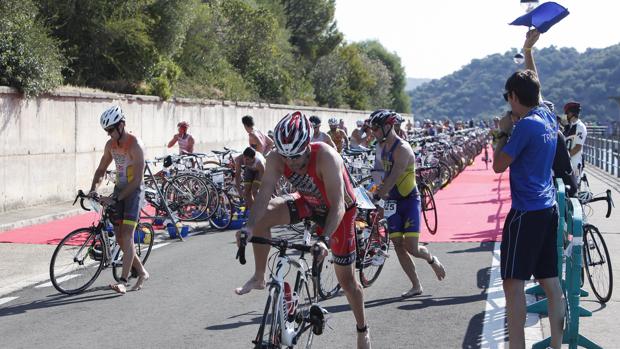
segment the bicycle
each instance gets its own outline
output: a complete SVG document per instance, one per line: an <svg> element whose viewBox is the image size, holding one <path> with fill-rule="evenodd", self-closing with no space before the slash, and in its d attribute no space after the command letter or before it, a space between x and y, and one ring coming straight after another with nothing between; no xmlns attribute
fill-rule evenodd
<svg viewBox="0 0 620 349"><path fill-rule="evenodd" d="M381 217L376 206L382 207L382 203L380 200L375 206L362 187L357 187L356 192L358 215L355 222L356 242L356 259L355 263L361 285L366 288L371 286L377 279L381 272L388 254L390 242L387 230L387 223L385 219ZM321 299L326 300L336 295L341 288L335 277L333 257L331 253L318 265L318 291Z"/></svg>
<svg viewBox="0 0 620 349"><path fill-rule="evenodd" d="M102 206L98 198L91 198L79 190L73 204L75 204L79 198L81 207L87 211L92 211L84 205L84 200L88 201L93 209L101 215L97 223L93 223L90 227L76 229L63 238L55 249L50 262L50 279L54 287L60 292L66 294L77 294L87 289L97 278L103 269L112 266L113 278L120 283L122 268L122 252L111 229L110 216L113 212L113 208L109 205L102 210ZM149 223L138 223L134 235L134 240L137 256L145 264L151 252L154 240L154 229Z"/></svg>
<svg viewBox="0 0 620 349"><path fill-rule="evenodd" d="M256 337L252 342L255 349L270 348L294 347L299 344L304 348L311 348L314 335L321 335L325 327L327 311L320 307L316 290L317 258L321 251L318 246L309 244L310 240L309 228L305 230L303 245L292 243L285 239L271 239L252 236L249 241L245 232L241 231L240 242L237 257L242 265L246 263L245 254L245 249L247 242L269 245L274 247L278 250L269 258L273 261L270 268L270 280L267 284L269 292L264 311ZM293 289L285 279L291 268L296 268L296 275ZM312 252L314 258L310 270L304 256L308 252ZM291 258L286 252L291 249L300 251L301 255L296 259ZM309 279L313 279L312 294L308 283Z"/></svg>
<svg viewBox="0 0 620 349"><path fill-rule="evenodd" d="M597 227L587 222L587 216L591 214L591 209L586 213L585 207L589 208L590 203L598 201L607 201L607 209L606 218L610 217L612 208L614 205L611 195L611 190L607 189L604 196L594 196L589 189L587 180L584 173L584 178L581 182L586 184L587 191L580 191L577 195L580 203L584 212L583 219L583 266L581 278L583 286L584 278L584 273L587 277L588 281L595 296L600 302L605 303L611 299L613 288L613 278L612 265L608 249L604 239L602 235Z"/></svg>

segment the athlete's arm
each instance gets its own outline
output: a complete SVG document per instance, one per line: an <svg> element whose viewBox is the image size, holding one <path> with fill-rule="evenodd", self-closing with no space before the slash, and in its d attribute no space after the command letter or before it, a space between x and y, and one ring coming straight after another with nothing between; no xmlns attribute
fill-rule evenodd
<svg viewBox="0 0 620 349"><path fill-rule="evenodd" d="M104 152L100 160L100 162L94 174L91 185L90 192L94 192L100 184L103 177L108 167L111 163L113 159L111 153L111 144L109 140L104 147Z"/></svg>
<svg viewBox="0 0 620 349"><path fill-rule="evenodd" d="M384 179L383 183L381 184L376 194L380 197L385 197L395 185L398 178L403 174L407 167L411 158L413 158L413 152L410 147L406 147L405 145L401 143L394 152L393 157L393 161L391 173L388 177Z"/></svg>
<svg viewBox="0 0 620 349"><path fill-rule="evenodd" d="M249 143L252 148L253 143L254 144L256 145L256 149L254 149L258 152L263 153L264 147L264 145L260 140L254 133L250 133L249 136Z"/></svg>
<svg viewBox="0 0 620 349"><path fill-rule="evenodd" d="M348 136L346 132L342 130L339 130L342 132L344 141L345 143L345 148L343 149L348 149L349 147L349 141Z"/></svg>
<svg viewBox="0 0 620 349"><path fill-rule="evenodd" d="M270 152L273 147L274 144L273 141L270 137L266 136L265 137L265 149L264 147L265 152Z"/></svg>
<svg viewBox="0 0 620 349"><path fill-rule="evenodd" d="M194 146L195 142L193 137L190 134L189 136L187 150L190 154L194 152Z"/></svg>
<svg viewBox="0 0 620 349"><path fill-rule="evenodd" d="M255 180L260 181L262 181L263 175L264 175L265 167L264 163L259 161L257 165L256 166L257 175Z"/></svg>
<svg viewBox="0 0 620 349"><path fill-rule="evenodd" d="M503 173L509 166L513 160L506 152L502 151L502 148L506 145L507 141L507 137L503 137L498 140L496 147L494 151L493 160L493 169L495 173Z"/></svg>
<svg viewBox="0 0 620 349"><path fill-rule="evenodd" d="M247 224L245 229L251 233L256 222L262 218L267 210L268 204L275 189L278 181L284 171L284 167L283 160L277 152L272 152L267 156L264 175L263 174L260 186L249 216Z"/></svg>
<svg viewBox="0 0 620 349"><path fill-rule="evenodd" d="M344 192L345 186L343 176L343 163L342 159L336 152L326 148L320 154L321 161L317 161L317 165L320 166L321 177L325 186L326 198L330 207L326 218L323 236L330 237L337 229L345 213Z"/></svg>
<svg viewBox="0 0 620 349"><path fill-rule="evenodd" d="M241 165L242 158L242 154L234 158L235 172L234 181L235 179L235 185L237 190L240 195L242 194L241 189L241 178L242 174Z"/></svg>
<svg viewBox="0 0 620 349"><path fill-rule="evenodd" d="M133 177L126 187L118 194L117 200L122 200L129 196L137 189L138 189L143 182L144 172L144 166L145 162L144 157L144 151L140 141L136 139L136 140L133 144L129 150L129 155L132 160L133 158L132 164L134 173Z"/></svg>
<svg viewBox="0 0 620 349"><path fill-rule="evenodd" d="M327 141L325 143L332 147L332 148L336 149L336 146L331 137L326 133L321 133L323 134L323 138Z"/></svg>
<svg viewBox="0 0 620 349"><path fill-rule="evenodd" d="M169 148L173 147L176 143L178 139L178 134L175 134L171 140L169 142L167 146Z"/></svg>

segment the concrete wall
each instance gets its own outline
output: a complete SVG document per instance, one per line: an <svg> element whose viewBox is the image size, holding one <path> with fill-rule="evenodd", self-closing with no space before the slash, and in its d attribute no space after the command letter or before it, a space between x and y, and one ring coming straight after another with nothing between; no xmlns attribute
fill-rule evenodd
<svg viewBox="0 0 620 349"><path fill-rule="evenodd" d="M127 130L143 139L146 149L146 157L151 158L177 152L178 147L167 149L166 145L176 131L176 124L183 119L190 123L189 131L196 139L195 152L205 152L225 146L241 149L247 145L247 136L240 121L242 116L248 114L253 116L257 127L265 132L273 128L281 117L293 110L300 109L307 115L315 114L323 118L323 131L327 129L327 118L333 116L344 119L350 133L353 129L356 120L363 119L369 115L369 111L361 111L255 103L189 99L178 98L165 103L159 97L85 92L59 92L32 99L26 99L14 89L0 86L0 212L36 205L72 199L78 189L88 189L108 137L99 125L99 115L112 104L120 104L127 118Z"/></svg>

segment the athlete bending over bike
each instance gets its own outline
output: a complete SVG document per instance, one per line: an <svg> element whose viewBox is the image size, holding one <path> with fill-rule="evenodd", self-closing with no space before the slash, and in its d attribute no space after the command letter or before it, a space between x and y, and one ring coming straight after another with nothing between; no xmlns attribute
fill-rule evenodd
<svg viewBox="0 0 620 349"><path fill-rule="evenodd" d="M357 323L357 348L370 348L370 338L365 316L363 290L355 277L355 264L356 254L354 225L356 214L355 196L351 183L340 156L334 149L323 143L310 143L313 131L310 122L303 113L297 111L285 116L274 128L274 139L277 152L273 152L268 155L265 173L246 227L244 228L245 234L270 238L270 228L277 225L294 224L308 217L319 225L318 233L328 241L334 257L336 276L345 293ZM263 289L265 285L265 273L269 247L264 245L254 244L255 272L248 282L234 291L240 296L254 289ZM281 176L285 176L298 192L270 199ZM317 242L323 251L323 256L327 255L327 246L322 242ZM239 243L239 233L237 233L237 243Z"/></svg>

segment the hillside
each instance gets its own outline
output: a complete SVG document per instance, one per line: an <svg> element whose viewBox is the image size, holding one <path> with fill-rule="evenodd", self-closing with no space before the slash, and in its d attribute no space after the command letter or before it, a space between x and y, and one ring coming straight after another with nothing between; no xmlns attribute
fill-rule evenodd
<svg viewBox="0 0 620 349"><path fill-rule="evenodd" d="M620 96L620 44L603 49L590 49L580 54L576 49L550 47L539 50L535 49L534 55L541 81L544 98L553 101L560 109L568 100L576 100L582 102L584 119L601 121L617 119L619 112L617 103L608 97ZM513 56L518 51L514 50L500 54L494 54L481 59L475 59L458 71L443 78L426 83L409 92L412 100L412 112L421 118L442 119L447 117L453 119L486 118L498 115L508 107L502 97L505 80L517 69L522 68L513 62Z"/></svg>
<svg viewBox="0 0 620 349"><path fill-rule="evenodd" d="M405 91L411 91L423 84L432 80L433 79L423 78L407 78L406 81Z"/></svg>

